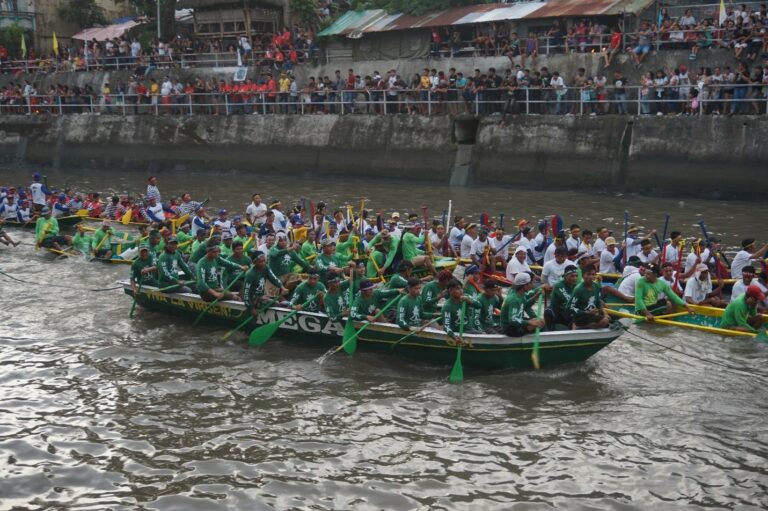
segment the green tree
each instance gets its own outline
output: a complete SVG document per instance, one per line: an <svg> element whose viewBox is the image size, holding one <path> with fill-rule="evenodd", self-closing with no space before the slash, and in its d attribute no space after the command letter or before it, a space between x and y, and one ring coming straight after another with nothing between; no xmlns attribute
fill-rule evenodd
<svg viewBox="0 0 768 511"><path fill-rule="evenodd" d="M16 24L0 29L0 45L4 46L8 51L8 55L13 59L21 56L21 36L24 35L27 48L27 52L32 48L34 39L34 33L30 30L24 28Z"/></svg>
<svg viewBox="0 0 768 511"><path fill-rule="evenodd" d="M352 6L356 9L384 9L391 13L396 12L405 12L409 14L419 15L429 11L442 10L450 7L491 3L491 0L354 0Z"/></svg>
<svg viewBox="0 0 768 511"><path fill-rule="evenodd" d="M68 0L60 5L58 9L58 13L61 18L75 24L81 28L87 28L96 25L103 25L107 23L105 10L93 0Z"/></svg>

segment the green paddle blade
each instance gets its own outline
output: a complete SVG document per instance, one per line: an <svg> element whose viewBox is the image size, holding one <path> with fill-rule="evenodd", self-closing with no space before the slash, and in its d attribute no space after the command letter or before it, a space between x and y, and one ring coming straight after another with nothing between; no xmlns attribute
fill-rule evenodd
<svg viewBox="0 0 768 511"><path fill-rule="evenodd" d="M269 323L257 328L252 331L249 337L249 344L252 346L260 346L267 342L280 327L280 322L272 322L274 323Z"/></svg>
<svg viewBox="0 0 768 511"><path fill-rule="evenodd" d="M462 346L459 346L457 350L457 354L455 362L451 372L449 376L449 382L454 383L458 383L462 382L464 378L463 373L463 367L461 361Z"/></svg>
<svg viewBox="0 0 768 511"><path fill-rule="evenodd" d="M352 320L348 319L345 326L343 337L343 343L344 349L348 354L352 354L356 349L357 345L356 338L356 331L353 324Z"/></svg>

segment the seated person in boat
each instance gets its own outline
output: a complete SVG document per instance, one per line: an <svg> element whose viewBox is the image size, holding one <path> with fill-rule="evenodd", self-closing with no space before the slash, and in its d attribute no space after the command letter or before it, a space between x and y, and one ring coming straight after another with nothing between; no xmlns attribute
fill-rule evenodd
<svg viewBox="0 0 768 511"><path fill-rule="evenodd" d="M425 268L433 275L437 274L433 264L431 255L426 253L417 247L421 244L429 244L429 240L428 233L418 236L421 228L420 224L407 223L403 227L403 233L401 239L401 248L404 261L408 261L416 268Z"/></svg>
<svg viewBox="0 0 768 511"><path fill-rule="evenodd" d="M423 300L421 296L422 288L422 284L419 279L412 277L407 281L407 294L398 301L396 315L396 321L399 326L406 330L416 330L422 326L425 322L426 317L423 308Z"/></svg>
<svg viewBox="0 0 768 511"><path fill-rule="evenodd" d="M71 237L67 236L61 235L57 219L52 217L50 207L44 206L41 211L41 216L37 219L35 228L36 246L46 248L51 248L58 251L62 251L62 245L71 246Z"/></svg>
<svg viewBox="0 0 768 511"><path fill-rule="evenodd" d="M610 318L603 308L604 304L602 296L601 286L596 281L597 272L594 265L588 265L583 268L582 273L582 282L575 286L568 304L573 316L573 329L592 329L607 328L610 322Z"/></svg>
<svg viewBox="0 0 768 511"><path fill-rule="evenodd" d="M464 293L462 284L459 280L453 279L447 285L448 293L448 297L442 307L442 321L443 327L447 335L454 341L459 344L463 344L460 334L463 324L463 330L467 331L471 329L469 323L470 313L461 309L471 308L480 309L480 303ZM466 307L462 306L466 303Z"/></svg>
<svg viewBox="0 0 768 511"><path fill-rule="evenodd" d="M266 281L270 282L275 288L280 289L280 296L287 296L289 292L287 288L283 287L281 282L267 265L266 255L262 251L256 250L252 250L249 254L254 265L246 272L240 296L243 301L251 310L252 314L257 314L258 311L268 300L266 292Z"/></svg>
<svg viewBox="0 0 768 511"><path fill-rule="evenodd" d="M437 305L440 300L448 295L447 286L449 282L453 279L452 273L448 270L441 270L436 279L424 285L422 289L422 305L424 313L429 316L437 316L440 312Z"/></svg>
<svg viewBox="0 0 768 511"><path fill-rule="evenodd" d="M545 326L544 320L536 317L531 307L536 301L539 294L543 291L542 286L534 291L530 275L526 273L520 273L515 277L514 284L511 288L502 306L501 313L501 325L505 334L510 337L520 337L528 333L534 332L536 328L540 328Z"/></svg>
<svg viewBox="0 0 768 511"><path fill-rule="evenodd" d="M360 292L355 299L351 308L351 316L354 321L376 321L376 317L386 302L399 296L402 293L398 290L382 288L375 288L375 284L369 280L363 280L360 284Z"/></svg>
<svg viewBox="0 0 768 511"><path fill-rule="evenodd" d="M220 242L214 237L207 241L206 252L206 256L199 261L196 268L197 290L203 300L207 302L211 302L217 300L231 300L235 299L236 295L225 288L223 281L225 269L229 269L246 271L248 266L240 266L225 259L220 256Z"/></svg>
<svg viewBox="0 0 768 511"><path fill-rule="evenodd" d="M279 232L276 237L276 244L269 249L269 255L268 262L269 266L282 283L282 286L292 291L300 284L300 277L294 270L294 266L298 265L305 271L309 270L310 266L298 253L300 246L299 244L289 244L287 236L284 232ZM279 289L267 283L267 294L272 297L276 297Z"/></svg>
<svg viewBox="0 0 768 511"><path fill-rule="evenodd" d="M718 287L713 290L709 268L706 264L700 263L695 267L694 275L687 280L683 296L685 301L690 304L723 308L727 306L727 302L722 299L722 292L724 284L722 278L718 278Z"/></svg>
<svg viewBox="0 0 768 511"><path fill-rule="evenodd" d="M573 321L573 314L569 304L578 282L578 270L576 266L572 265L568 265L565 269L563 276L553 287L550 296L549 306L544 310L544 318L548 330L555 330L557 325L562 325L570 329Z"/></svg>
<svg viewBox="0 0 768 511"><path fill-rule="evenodd" d="M179 279L179 271L183 272L185 277L194 281L195 275L193 271L184 260L178 250L178 239L174 236L170 236L165 245L163 254L159 257L157 262L158 274L158 285L164 293L191 293L192 289Z"/></svg>
<svg viewBox="0 0 768 511"><path fill-rule="evenodd" d="M617 298L626 303L635 303L635 295L636 283L643 275L645 271L645 265L641 262L637 256L633 256L628 259L627 264L622 273L622 277L616 282L615 286L604 286L603 292Z"/></svg>
<svg viewBox="0 0 768 511"><path fill-rule="evenodd" d="M483 284L483 293L476 298L480 305L479 318L479 325L482 332L489 334L500 334L501 332L496 311L501 308L502 303L501 296L501 289L494 279L486 279Z"/></svg>
<svg viewBox="0 0 768 511"><path fill-rule="evenodd" d="M673 264L669 262L661 263L660 269L661 273L659 278L667 282L675 293L679 296L683 296L683 291L680 280Z"/></svg>
<svg viewBox="0 0 768 511"><path fill-rule="evenodd" d="M349 293L342 286L341 276L339 272L333 271L328 273L326 280L326 287L327 291L322 298L322 306L326 314L331 320L338 321L344 317L349 315L348 297Z"/></svg>
<svg viewBox="0 0 768 511"><path fill-rule="evenodd" d="M137 291L137 283L141 286L147 285L157 287L157 266L148 246L144 244L139 247L139 256L131 265L130 280L131 288L135 294Z"/></svg>
<svg viewBox="0 0 768 511"><path fill-rule="evenodd" d="M674 306L685 307L689 313L693 314L691 307L676 294L674 292L666 281L659 279L659 269L657 265L653 264L647 266L643 276L638 279L635 288L635 315L644 315L648 321L653 321L655 315L672 313L674 310Z"/></svg>
<svg viewBox="0 0 768 511"><path fill-rule="evenodd" d="M323 298L327 291L325 285L320 280L320 275L318 269L312 268L308 271L308 276L307 280L299 284L296 288L290 301L291 307L295 310L310 312L319 312Z"/></svg>
<svg viewBox="0 0 768 511"><path fill-rule="evenodd" d="M232 254L227 259L239 266L246 266L250 269L252 262L250 257L245 254L243 241L238 240L233 242L231 246L232 250ZM224 282L228 285L233 292L239 292L242 287L244 275L241 275L241 270L226 270Z"/></svg>
<svg viewBox="0 0 768 511"><path fill-rule="evenodd" d="M757 304L765 300L766 296L757 285L752 285L748 286L744 294L733 300L726 308L720 322L720 328L749 332L755 332L762 327L764 322L763 317L757 312Z"/></svg>
<svg viewBox="0 0 768 511"><path fill-rule="evenodd" d="M111 244L111 238L113 233L109 222L106 221L102 223L100 228L96 230L91 238L91 249L90 251L93 257L101 259L110 259L112 255Z"/></svg>

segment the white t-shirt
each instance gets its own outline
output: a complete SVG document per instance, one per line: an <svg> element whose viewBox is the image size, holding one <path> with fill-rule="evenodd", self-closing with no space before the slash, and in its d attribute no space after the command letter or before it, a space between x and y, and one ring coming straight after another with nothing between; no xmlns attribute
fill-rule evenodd
<svg viewBox="0 0 768 511"><path fill-rule="evenodd" d="M742 274L743 267L750 265L752 258L752 254L744 250L740 250L734 257L731 263L731 274L732 278L741 278Z"/></svg>
<svg viewBox="0 0 768 511"><path fill-rule="evenodd" d="M566 246L569 250L572 249L579 249L580 251L581 244L582 246L581 239L579 238L569 237L566 241Z"/></svg>
<svg viewBox="0 0 768 511"><path fill-rule="evenodd" d="M670 280L665 279L664 277L660 277L660 279L666 281L669 285L672 290L676 292L681 292L683 291L680 285L680 283L679 278L676 284L676 281L675 283L677 273L673 272Z"/></svg>
<svg viewBox="0 0 768 511"><path fill-rule="evenodd" d="M450 231L449 236L449 242L454 249L459 248L463 237L465 233L464 230L454 226Z"/></svg>
<svg viewBox="0 0 768 511"><path fill-rule="evenodd" d="M538 260L537 261L542 259L544 254L536 249L536 247L540 247L544 242L544 235L540 231L533 240L532 244L534 257Z"/></svg>
<svg viewBox="0 0 768 511"><path fill-rule="evenodd" d="M601 252L600 257L600 273L607 274L614 274L619 272L615 265L614 260L615 256L618 254L618 250L615 255L606 249Z"/></svg>
<svg viewBox="0 0 768 511"><path fill-rule="evenodd" d="M654 250L651 250L647 255L642 251L637 254L642 263L653 263L657 262L658 257L658 253Z"/></svg>
<svg viewBox="0 0 768 511"><path fill-rule="evenodd" d="M509 262L506 268L506 278L509 280L513 280L515 275L522 272L531 272L529 265L525 261L521 263L516 257L512 257Z"/></svg>
<svg viewBox="0 0 768 511"><path fill-rule="evenodd" d="M549 261L554 260L554 253L557 247L553 241L547 248L544 254L543 259L543 264L547 264Z"/></svg>
<svg viewBox="0 0 768 511"><path fill-rule="evenodd" d="M749 284L744 284L743 279L742 279L733 284L731 295L731 300L737 298L745 293L747 288ZM758 280L755 278L753 278L750 283L750 284L755 282Z"/></svg>
<svg viewBox="0 0 768 511"><path fill-rule="evenodd" d="M626 251L627 255L627 259L633 256L638 255L641 250L641 240L637 238L627 238L627 247Z"/></svg>
<svg viewBox="0 0 768 511"><path fill-rule="evenodd" d="M552 260L544 264L541 275L543 283L553 286L558 282L564 273L566 266L574 264L566 258L562 263L558 263L556 259L552 259Z"/></svg>
<svg viewBox="0 0 768 511"><path fill-rule="evenodd" d="M214 226L216 226L220 228L222 233L229 231L230 233L232 230L232 224L231 220L222 220L218 219L213 222Z"/></svg>
<svg viewBox="0 0 768 511"><path fill-rule="evenodd" d="M265 222L266 218L267 206L263 202L257 205L253 202L246 208L246 215L253 226L260 226Z"/></svg>
<svg viewBox="0 0 768 511"><path fill-rule="evenodd" d="M481 241L479 237L473 241L470 247L470 257L473 255L477 257L482 261L483 256L485 252L486 247L490 247L490 243L488 238L485 239L485 241ZM464 248L464 243L462 240L462 252Z"/></svg>
<svg viewBox="0 0 768 511"><path fill-rule="evenodd" d="M276 209L273 209L274 217L274 225L276 230L285 230L287 226L287 220L284 214L280 211Z"/></svg>
<svg viewBox="0 0 768 511"><path fill-rule="evenodd" d="M45 205L46 201L45 199L45 195L42 190L43 188L43 183L35 182L29 186L30 192L32 196L32 200L33 204L40 205Z"/></svg>
<svg viewBox="0 0 768 511"><path fill-rule="evenodd" d="M594 243L592 247L592 255L596 256L600 256L602 252L606 249L606 245L604 240L603 239L598 237L596 241Z"/></svg>
<svg viewBox="0 0 768 511"><path fill-rule="evenodd" d="M708 276L704 282L696 278L689 278L686 284L684 294L684 298L690 298L694 304L699 304L705 300L708 294L712 292L712 285L711 278Z"/></svg>
<svg viewBox="0 0 768 511"><path fill-rule="evenodd" d="M668 262L672 263L676 265L679 256L679 252L677 247L672 244L667 243L664 249L664 262Z"/></svg>
<svg viewBox="0 0 768 511"><path fill-rule="evenodd" d="M635 296L635 289L637 281L642 277L639 271L635 271L635 272L625 277L622 281L619 287L619 291L623 294L631 297ZM637 268L634 269L637 270Z"/></svg>
<svg viewBox="0 0 768 511"><path fill-rule="evenodd" d="M692 251L686 258L684 268L684 273L686 273L697 264L696 260L697 258L696 254ZM710 253L709 249L704 249L700 256L701 263L709 259Z"/></svg>
<svg viewBox="0 0 768 511"><path fill-rule="evenodd" d="M465 259L471 257L471 251L474 240L470 236L465 234L460 243L460 257Z"/></svg>

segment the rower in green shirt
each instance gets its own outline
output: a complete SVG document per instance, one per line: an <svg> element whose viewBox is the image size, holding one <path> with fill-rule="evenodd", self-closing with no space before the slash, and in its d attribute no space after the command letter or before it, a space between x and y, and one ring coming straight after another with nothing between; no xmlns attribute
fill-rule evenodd
<svg viewBox="0 0 768 511"><path fill-rule="evenodd" d="M412 277L413 265L410 261L402 260L398 265L398 273L392 276L385 286L388 289L393 289L398 290L408 288L408 280Z"/></svg>
<svg viewBox="0 0 768 511"><path fill-rule="evenodd" d="M232 246L233 242L233 237L231 233L227 230L221 234L221 244L220 248L222 258L228 259L231 257L233 250Z"/></svg>
<svg viewBox="0 0 768 511"><path fill-rule="evenodd" d="M253 265L245 274L241 297L244 302L251 310L252 314L256 315L261 307L268 301L266 293L266 282L269 281L275 288L279 289L280 296L286 296L290 292L282 286L282 282L278 278L267 265L266 255L262 252L254 249L250 252Z"/></svg>
<svg viewBox="0 0 768 511"><path fill-rule="evenodd" d="M400 299L397 304L396 321L399 327L408 330L415 330L421 327L425 322L425 316L423 312L421 293L421 281L416 278L410 278L407 283L407 294Z"/></svg>
<svg viewBox="0 0 768 511"><path fill-rule="evenodd" d="M307 229L307 239L302 243L300 251L300 256L307 261L311 263L318 255L316 241L316 231L313 229Z"/></svg>
<svg viewBox="0 0 768 511"><path fill-rule="evenodd" d="M293 271L294 264L298 264L306 271L310 270L310 265L300 257L297 251L299 247L297 244L289 245L286 233L281 232L276 235L276 243L269 249L268 265L287 289L292 290L298 286L300 282L299 275Z"/></svg>
<svg viewBox="0 0 768 511"><path fill-rule="evenodd" d="M91 238L91 243L90 252L95 258L104 259L110 259L112 255L111 244L110 238L114 236L109 223L105 221L100 228L96 230L94 234ZM153 256L157 256L150 245L149 249L153 252Z"/></svg>
<svg viewBox="0 0 768 511"><path fill-rule="evenodd" d="M351 235L349 231L345 229L340 232L338 241L336 245L336 254L340 266L347 265L353 258L353 250L355 250L358 238Z"/></svg>
<svg viewBox="0 0 768 511"><path fill-rule="evenodd" d="M340 320L349 314L349 309L347 304L348 300L344 291L342 287L340 278L338 272L331 272L327 277L326 283L327 287L327 291L323 298L322 303L325 313L331 320L336 321Z"/></svg>
<svg viewBox="0 0 768 511"><path fill-rule="evenodd" d="M232 243L232 254L227 259L241 267L245 266L250 268L251 264L251 260L244 252L244 248L243 243L238 240ZM232 284L231 290L238 292L242 286L242 280L233 284L233 281L238 278L238 274L242 273L238 270L234 270L226 269L224 275L225 283L228 285Z"/></svg>
<svg viewBox="0 0 768 511"><path fill-rule="evenodd" d="M35 229L36 247L52 248L61 251L63 245L71 246L71 238L67 236L61 236L57 219L52 217L50 207L44 206L41 211L41 216L36 220Z"/></svg>
<svg viewBox="0 0 768 511"><path fill-rule="evenodd" d="M423 267L436 276L436 272L433 264L431 255L426 253L418 248L417 246L425 243L426 235L417 236L417 233L422 229L420 225L408 223L403 226L403 234L400 241L402 250L403 259L411 262L416 267Z"/></svg>
<svg viewBox="0 0 768 511"><path fill-rule="evenodd" d="M85 255L90 253L91 240L91 236L86 232L84 224L80 223L81 224L77 224L77 230L76 234L72 237L72 248L81 254Z"/></svg>
<svg viewBox="0 0 768 511"><path fill-rule="evenodd" d="M578 268L574 265L567 265L564 270L563 276L553 287L549 299L549 305L544 311L544 317L548 330L555 330L557 325L563 325L570 329L573 321L573 314L569 306L574 290L577 286L579 277Z"/></svg>
<svg viewBox="0 0 768 511"><path fill-rule="evenodd" d="M177 251L186 253L190 251L191 245L194 241L195 237L190 234L191 224L185 222L179 229L176 234L176 237L178 241L178 246Z"/></svg>
<svg viewBox="0 0 768 511"><path fill-rule="evenodd" d="M471 265L466 268L465 272L466 280L464 286L464 293L474 300L477 300L482 291L482 280L480 272L480 268L476 265ZM466 311L467 315L465 327L465 332L478 333L482 331L480 320L480 308L472 308Z"/></svg>
<svg viewBox="0 0 768 511"><path fill-rule="evenodd" d="M480 309L480 303L468 296L464 294L463 287L460 281L453 279L446 285L450 296L445 301L441 309L443 327L447 335L453 339L456 343L464 344L459 334L463 322L465 331L467 328L467 319L462 313L462 306L465 302L469 308Z"/></svg>
<svg viewBox="0 0 768 511"><path fill-rule="evenodd" d="M308 271L308 276L307 280L298 285L295 290L290 302L291 307L295 310L310 312L319 312L323 298L327 291L324 285L319 280L319 272L313 268Z"/></svg>
<svg viewBox="0 0 768 511"><path fill-rule="evenodd" d="M368 258L366 266L366 276L370 279L379 278L379 270L384 263L386 257L381 247L383 246L379 242L373 251L368 252Z"/></svg>
<svg viewBox="0 0 768 511"><path fill-rule="evenodd" d="M137 282L142 286L147 285L157 287L156 275L157 267L156 262L147 244L139 246L139 256L131 265L130 281L133 292L137 293Z"/></svg>
<svg viewBox="0 0 768 511"><path fill-rule="evenodd" d="M501 308L500 288L494 280L488 279L483 284L483 293L476 298L480 305L479 314L479 322L481 331L490 334L497 334L501 333L497 320L496 310Z"/></svg>
<svg viewBox="0 0 768 511"><path fill-rule="evenodd" d="M203 299L208 302L216 300L231 300L235 298L235 294L229 291L224 291L223 276L225 268L247 270L248 266L239 266L221 257L218 239L214 238L209 239L207 245L206 256L198 262L196 269L197 287L198 292Z"/></svg>
<svg viewBox="0 0 768 511"><path fill-rule="evenodd" d="M197 233L196 239L192 244L191 250L191 254L188 260L189 264L195 264L206 255L207 249L207 231L200 229Z"/></svg>
<svg viewBox="0 0 768 511"><path fill-rule="evenodd" d="M531 307L535 303L542 288L532 292L533 286L530 274L521 272L515 276L514 285L510 290L502 306L501 313L501 325L505 334L510 337L520 337L528 333L534 332L536 328L544 328L544 320L536 317Z"/></svg>
<svg viewBox="0 0 768 511"><path fill-rule="evenodd" d="M158 274L158 286L163 292L170 293L191 293L192 289L184 284L179 277L179 271L183 272L187 278L194 280L195 274L183 259L181 255L178 251L178 239L174 236L170 236L166 244L163 254L159 257L157 262Z"/></svg>
<svg viewBox="0 0 768 511"><path fill-rule="evenodd" d="M577 285L574 290L567 306L572 311L574 324L577 329L594 329L607 328L610 322L610 318L603 308L604 304L601 287L596 280L597 269L593 265L587 265L582 268L582 282Z"/></svg>
<svg viewBox="0 0 768 511"><path fill-rule="evenodd" d="M336 244L333 240L325 238L322 242L322 250L315 260L314 266L318 271L320 276L321 282L325 282L328 273L341 268L342 264L335 251Z"/></svg>
<svg viewBox="0 0 768 511"><path fill-rule="evenodd" d="M375 288L375 284L368 280L363 280L360 284L360 292L356 297L351 310L351 316L354 321L375 321L374 317L379 313L384 305L389 303L389 300L396 299L401 293L397 290L393 290L382 288Z"/></svg>
<svg viewBox="0 0 768 511"><path fill-rule="evenodd" d="M372 239L369 245L374 247L381 241L383 252L387 253L383 264L380 264L377 272L378 276L383 276L392 266L398 251L400 239L392 235L388 229L384 229Z"/></svg>
<svg viewBox="0 0 768 511"><path fill-rule="evenodd" d="M720 322L720 328L749 332L757 332L763 325L764 321L762 315L758 314L757 305L765 300L765 295L757 285L751 284L747 288L744 294L732 300L726 308Z"/></svg>
<svg viewBox="0 0 768 511"><path fill-rule="evenodd" d="M674 309L673 305L684 307L691 314L693 314L691 307L685 302L674 292L666 281L658 278L659 272L658 266L654 264L646 265L644 276L639 278L636 283L635 292L635 315L644 315L648 321L653 321L655 315L660 314L671 313Z"/></svg>
<svg viewBox="0 0 768 511"><path fill-rule="evenodd" d="M439 314L438 304L441 299L446 297L448 293L447 289L447 285L453 278L452 273L447 270L443 270L438 274L438 278L424 285L422 290L423 308L425 314L433 316Z"/></svg>

